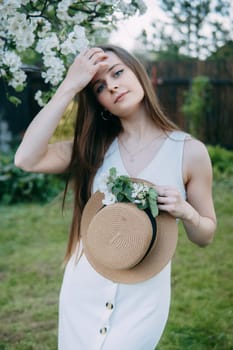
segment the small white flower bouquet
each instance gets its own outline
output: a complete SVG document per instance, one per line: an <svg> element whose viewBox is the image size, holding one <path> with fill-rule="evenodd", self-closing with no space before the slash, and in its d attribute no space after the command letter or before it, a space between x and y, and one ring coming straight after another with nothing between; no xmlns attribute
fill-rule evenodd
<svg viewBox="0 0 233 350"><path fill-rule="evenodd" d="M104 197L103 201L102 201L104 205L109 205L118 202L130 202L136 204L139 209L145 209L149 208L154 218L158 215L157 196L158 196L156 190L145 183L141 182L135 182L129 177L124 175L118 176L117 173L116 168L112 168L109 170L109 174L101 174L99 182L99 191L104 193Z"/></svg>

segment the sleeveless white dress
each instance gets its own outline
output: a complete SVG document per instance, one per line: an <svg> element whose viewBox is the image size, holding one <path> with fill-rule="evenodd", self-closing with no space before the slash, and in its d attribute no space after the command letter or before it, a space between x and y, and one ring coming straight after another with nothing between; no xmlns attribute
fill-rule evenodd
<svg viewBox="0 0 233 350"><path fill-rule="evenodd" d="M77 264L73 255L67 265L60 294L59 313L59 335L58 346L59 350L154 350L160 339L168 317L170 302L170 279L171 261L166 265L160 273L148 280L134 284L124 284L112 282L95 271L89 263L84 254ZM177 187L185 199L185 191L182 176L182 164L184 140L187 134L179 131L174 131L169 135L152 161L138 174L138 178L142 178L158 185L169 185ZM117 138L115 139L106 154L103 164L96 175L93 186L93 192L97 191L97 182L101 173L107 173L111 167L116 167L119 175L128 175L120 155Z"/></svg>

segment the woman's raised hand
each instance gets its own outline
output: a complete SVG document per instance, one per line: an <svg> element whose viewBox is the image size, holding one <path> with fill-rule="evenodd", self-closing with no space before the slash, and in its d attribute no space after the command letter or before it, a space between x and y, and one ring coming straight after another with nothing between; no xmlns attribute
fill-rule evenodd
<svg viewBox="0 0 233 350"><path fill-rule="evenodd" d="M62 142L58 144L49 145L50 140L57 126L72 98L86 86L92 79L99 69L104 69L109 66L105 61L108 56L101 48L91 48L80 53L76 58L70 67L65 78L58 88L56 92L47 104L37 115L30 124L18 149L15 156L15 165L27 171L53 173L63 172L67 167L70 162L72 142Z"/></svg>
<svg viewBox="0 0 233 350"><path fill-rule="evenodd" d="M66 87L66 89L72 90L74 94L78 93L80 91L85 88L95 75L99 69L103 69L108 66L105 60L108 56L101 48L95 47L97 48L93 48L87 49L81 52L75 59L68 70L66 77L61 85Z"/></svg>

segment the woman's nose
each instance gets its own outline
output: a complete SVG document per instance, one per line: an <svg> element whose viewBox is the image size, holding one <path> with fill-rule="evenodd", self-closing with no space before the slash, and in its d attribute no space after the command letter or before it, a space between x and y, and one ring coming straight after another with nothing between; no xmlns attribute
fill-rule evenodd
<svg viewBox="0 0 233 350"><path fill-rule="evenodd" d="M118 90L118 84L114 81L108 81L107 84L109 91L113 92Z"/></svg>

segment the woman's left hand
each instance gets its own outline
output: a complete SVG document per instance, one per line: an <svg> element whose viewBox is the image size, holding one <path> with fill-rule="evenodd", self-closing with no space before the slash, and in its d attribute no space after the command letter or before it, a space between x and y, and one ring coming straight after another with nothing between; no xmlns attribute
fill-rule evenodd
<svg viewBox="0 0 233 350"><path fill-rule="evenodd" d="M161 210L165 211L169 213L176 218L185 219L189 217L192 210L192 209L189 203L183 199L180 193L177 188L169 186L156 186L156 190L158 194L158 196L157 201L159 210Z"/></svg>

